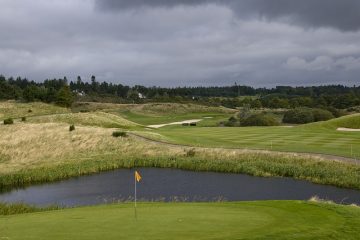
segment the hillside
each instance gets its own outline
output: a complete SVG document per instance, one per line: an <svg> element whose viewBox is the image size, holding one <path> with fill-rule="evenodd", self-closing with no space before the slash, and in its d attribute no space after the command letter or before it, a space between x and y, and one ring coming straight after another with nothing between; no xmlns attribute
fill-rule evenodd
<svg viewBox="0 0 360 240"><path fill-rule="evenodd" d="M113 114L102 112L89 112L87 113L72 113L58 114L43 116L29 118L28 121L34 123L65 123L78 125L91 126L95 126L109 128L125 128L136 127L140 125Z"/></svg>
<svg viewBox="0 0 360 240"><path fill-rule="evenodd" d="M13 101L2 101L4 102L0 102L0 120L11 117L12 118L17 118L35 116L41 115L56 114L65 113L69 113L70 111L69 109L53 105L40 102L24 103Z"/></svg>
<svg viewBox="0 0 360 240"><path fill-rule="evenodd" d="M314 128L323 128L332 129L343 128L360 129L360 114L351 114L353 115L349 115L334 119L329 120L327 121L312 123L301 126L299 127Z"/></svg>

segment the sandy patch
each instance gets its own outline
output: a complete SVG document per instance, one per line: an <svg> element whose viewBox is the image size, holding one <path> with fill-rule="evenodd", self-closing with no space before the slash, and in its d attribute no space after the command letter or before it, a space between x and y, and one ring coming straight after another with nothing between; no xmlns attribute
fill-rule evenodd
<svg viewBox="0 0 360 240"><path fill-rule="evenodd" d="M337 128L337 131L341 131L354 132L360 132L360 129L356 129L346 128Z"/></svg>
<svg viewBox="0 0 360 240"><path fill-rule="evenodd" d="M170 125L180 125L184 123L191 124L189 123L194 123L202 121L202 119L193 119L191 120L187 120L178 122L174 122L165 124L149 125L146 127L154 128L158 128Z"/></svg>

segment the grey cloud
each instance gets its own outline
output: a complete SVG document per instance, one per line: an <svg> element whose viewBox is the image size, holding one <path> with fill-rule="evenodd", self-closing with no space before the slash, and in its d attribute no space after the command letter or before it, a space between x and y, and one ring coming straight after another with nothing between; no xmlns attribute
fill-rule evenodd
<svg viewBox="0 0 360 240"><path fill-rule="evenodd" d="M284 21L289 23L311 28L326 27L330 27L338 29L342 31L356 31L360 29L360 0L96 0L96 5L99 9L116 11L117 10L122 10L144 8L166 7L185 6L192 6L208 4L214 4L226 6L233 10L237 17L242 18L256 17L270 21Z"/></svg>
<svg viewBox="0 0 360 240"><path fill-rule="evenodd" d="M237 82L243 84L256 86L338 84L359 84L360 66L360 31L341 31L331 28L315 28L310 31L292 24L290 20L263 21L253 17L258 14L267 19L287 18L284 10L276 14L269 10L265 13L255 3L267 4L258 0L248 1L241 1L243 8L235 4L239 1L219 1L209 0L180 2L184 7L176 7L180 1L125 1L103 2L97 1L94 11L94 0L39 0L35 1L21 0L1 0L0 17L0 32L4 33L0 39L0 73L9 76L21 76L36 80L42 80L46 78L66 76L70 79L75 79L78 74L87 80L93 73L99 80L127 84L134 84L170 86L191 85L228 85ZM239 18L234 17L234 12L238 14ZM113 13L110 9L118 10ZM118 11L119 7L125 10Z"/></svg>

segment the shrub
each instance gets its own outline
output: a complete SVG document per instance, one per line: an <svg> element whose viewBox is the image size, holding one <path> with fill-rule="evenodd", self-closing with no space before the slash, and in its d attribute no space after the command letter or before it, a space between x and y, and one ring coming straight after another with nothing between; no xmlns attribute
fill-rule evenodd
<svg viewBox="0 0 360 240"><path fill-rule="evenodd" d="M7 125L15 123L14 122L12 118L8 118L6 119L5 119L3 123L5 124L3 125Z"/></svg>
<svg viewBox="0 0 360 240"><path fill-rule="evenodd" d="M75 130L75 126L74 125L70 125L69 130L70 131L74 131Z"/></svg>
<svg viewBox="0 0 360 240"><path fill-rule="evenodd" d="M32 110L30 109L29 108L28 113L32 113Z"/></svg>
<svg viewBox="0 0 360 240"><path fill-rule="evenodd" d="M189 126L189 123L182 123L182 126Z"/></svg>
<svg viewBox="0 0 360 240"><path fill-rule="evenodd" d="M26 117L22 117L21 120L23 122L27 121L26 120Z"/></svg>
<svg viewBox="0 0 360 240"><path fill-rule="evenodd" d="M227 122L224 123L224 125L228 127L232 127L239 126L239 124L238 119L237 119L233 116L229 118Z"/></svg>
<svg viewBox="0 0 360 240"><path fill-rule="evenodd" d="M322 109L314 109L313 112L314 120L315 122L320 121L326 121L334 118L334 116L330 111Z"/></svg>
<svg viewBox="0 0 360 240"><path fill-rule="evenodd" d="M279 123L276 119L276 118L270 115L261 113L259 114L254 114L240 122L241 126L275 126L279 125Z"/></svg>
<svg viewBox="0 0 360 240"><path fill-rule="evenodd" d="M330 107L327 108L328 111L332 113L333 116L337 118L343 116L347 114L343 111L345 110L340 110L330 106Z"/></svg>
<svg viewBox="0 0 360 240"><path fill-rule="evenodd" d="M186 156L189 157L194 157L196 153L195 149L188 149L190 150L186 151Z"/></svg>
<svg viewBox="0 0 360 240"><path fill-rule="evenodd" d="M285 113L283 118L283 122L286 123L299 124L303 124L307 123L314 122L314 115L311 109L305 108L296 108L291 110L290 110Z"/></svg>
<svg viewBox="0 0 360 240"><path fill-rule="evenodd" d="M191 121L190 126L196 126L198 124L196 122L192 122Z"/></svg>
<svg viewBox="0 0 360 240"><path fill-rule="evenodd" d="M113 137L126 137L127 135L127 133L122 131L114 131L112 134Z"/></svg>

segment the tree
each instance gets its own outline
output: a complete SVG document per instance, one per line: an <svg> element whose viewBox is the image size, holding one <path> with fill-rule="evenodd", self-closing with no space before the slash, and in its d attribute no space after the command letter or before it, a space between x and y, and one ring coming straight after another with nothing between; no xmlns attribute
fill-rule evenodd
<svg viewBox="0 0 360 240"><path fill-rule="evenodd" d="M70 107L74 100L74 97L71 91L69 86L65 85L67 86L64 86L57 92L56 97L56 103L60 106L66 107Z"/></svg>

